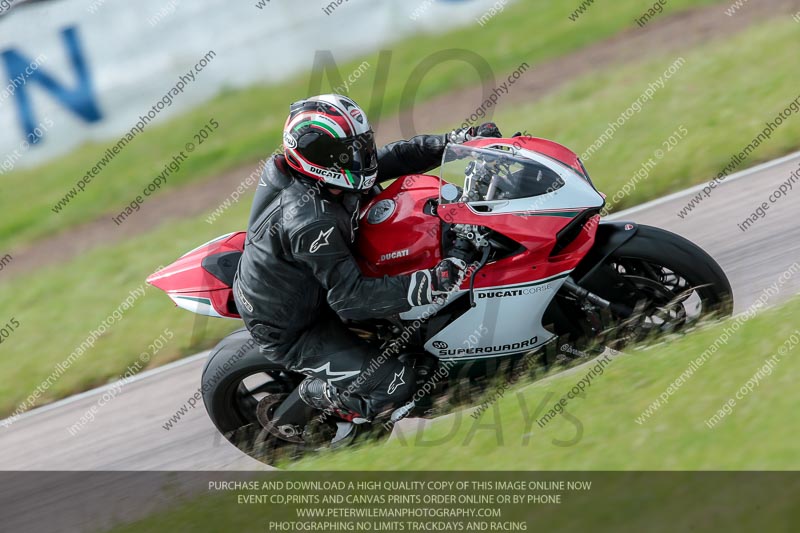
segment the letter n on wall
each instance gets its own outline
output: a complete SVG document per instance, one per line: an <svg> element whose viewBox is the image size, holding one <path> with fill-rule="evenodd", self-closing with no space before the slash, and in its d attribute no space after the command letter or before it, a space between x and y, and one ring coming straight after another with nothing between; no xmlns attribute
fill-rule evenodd
<svg viewBox="0 0 800 533"><path fill-rule="evenodd" d="M66 57L75 75L75 81L71 87L58 81L40 64L35 70L29 68L35 60L14 49L8 49L0 52L10 81L17 79L26 80L16 87L15 95L20 122L27 139L33 139L34 144L41 139L34 133L37 123L29 92L34 86L38 85L79 118L89 123L99 121L102 117L92 85L89 69L78 36L77 28L73 26L62 29L61 33L66 49Z"/></svg>

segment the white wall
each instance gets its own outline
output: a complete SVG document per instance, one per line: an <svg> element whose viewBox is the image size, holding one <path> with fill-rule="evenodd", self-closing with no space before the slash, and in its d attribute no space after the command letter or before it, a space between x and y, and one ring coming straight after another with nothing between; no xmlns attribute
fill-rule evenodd
<svg viewBox="0 0 800 533"><path fill-rule="evenodd" d="M104 120L89 124L77 118L39 86L29 85L38 119L47 117L54 122L43 143L30 149L15 165L28 166L68 150L88 140L106 140L130 129L140 114L146 112L196 61L212 48L217 54L214 60L167 110L158 115L157 122L210 98L224 88L276 82L296 73L309 70L316 50L332 50L338 62L362 55L416 32L433 32L471 23L480 31L475 19L487 11L498 0L346 0L329 15L322 10L332 0L270 0L263 9L256 8L256 0L55 0L21 5L0 19L0 51L13 48L31 57L47 56L41 68L69 87L76 78L66 58L60 32L63 27L77 26ZM17 114L15 98L0 98L0 158L15 149L24 138ZM4 69L0 69L0 92L8 82ZM154 25L150 24L160 11L169 12Z"/></svg>

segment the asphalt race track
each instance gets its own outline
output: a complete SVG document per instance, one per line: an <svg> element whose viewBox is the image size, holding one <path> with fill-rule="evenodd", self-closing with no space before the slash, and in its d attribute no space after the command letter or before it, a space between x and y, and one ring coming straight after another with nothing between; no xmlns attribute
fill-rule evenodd
<svg viewBox="0 0 800 533"><path fill-rule="evenodd" d="M180 362L144 373L124 387L117 397L97 411L96 418L74 436L67 430L97 402L105 390L101 388L26 413L8 427L0 427L0 470L242 470L268 467L244 455L218 435L199 403L168 431L162 426L197 390L205 354L199 354ZM677 214L703 187L691 189L633 208L612 217L661 227L678 233L702 246L721 264L733 284L737 312L743 311L800 258L800 225L795 211L800 201L800 183L772 204L768 197L800 167L799 152L730 177L719 185L682 220ZM800 292L800 275L795 275L780 286L780 292L768 301L774 304ZM763 202L770 203L765 215L743 232L737 227ZM647 187L644 180L637 186Z"/></svg>

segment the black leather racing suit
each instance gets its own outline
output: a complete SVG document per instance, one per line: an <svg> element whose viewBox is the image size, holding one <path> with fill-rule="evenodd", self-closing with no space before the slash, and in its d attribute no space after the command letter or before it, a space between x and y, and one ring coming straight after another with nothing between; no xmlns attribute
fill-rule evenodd
<svg viewBox="0 0 800 533"><path fill-rule="evenodd" d="M268 161L255 195L244 250L234 284L234 298L246 325L266 357L290 369L325 380L344 394L345 406L364 417L370 418L391 406L403 403L412 395L415 381L412 369L393 358L365 372L379 355L378 350L351 332L337 316L347 319L365 319L392 315L410 309L408 294L410 276L374 278L363 277L350 250L355 238L361 194L345 192L335 196L319 182L296 173L287 165L282 155ZM429 171L440 164L447 139L446 135L425 135L387 145L378 151L378 180Z"/></svg>

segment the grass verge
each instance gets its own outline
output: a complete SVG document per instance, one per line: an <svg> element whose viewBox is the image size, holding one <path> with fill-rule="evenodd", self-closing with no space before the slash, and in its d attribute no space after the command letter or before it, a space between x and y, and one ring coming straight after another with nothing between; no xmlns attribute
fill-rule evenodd
<svg viewBox="0 0 800 533"><path fill-rule="evenodd" d="M54 265L17 278L12 284L4 282L0 291L0 324L15 319L19 325L2 343L0 365L0 415L10 414L38 388L44 389L35 403L39 405L119 378L131 367L136 371L140 353L150 351L149 367L157 366L208 347L226 333L241 325L240 321L204 318L176 308L164 293L145 284L145 278L160 266L170 264L181 254L214 237L228 232L221 223L212 226L199 219L170 223L158 230L111 247L101 247L65 265ZM246 218L250 206L241 201L225 214L233 231ZM130 309L122 309L119 318L108 319L131 293L147 286L144 295L137 298ZM168 328L174 336L157 352L148 346ZM79 348L94 330L102 333L91 348L84 350ZM42 384L55 372L59 378L46 385ZM113 322L108 328L101 328L102 321Z"/></svg>
<svg viewBox="0 0 800 533"><path fill-rule="evenodd" d="M787 44L799 38L800 26L791 20L775 20L759 25L729 39L702 46L677 56L670 55L648 58L646 62L614 69L580 79L541 101L498 113L496 120L509 132L511 128L560 141L582 155L600 138L611 123L617 120L651 84L656 84L667 68L680 58L684 61L649 101L640 101L641 109L614 131L612 138L591 154L585 163L590 174L609 200L628 183L630 192L614 204L615 209L628 207L713 178L764 129L765 125L800 96L800 91L791 74L800 64L800 60ZM795 112L734 171L783 155L800 147L800 119ZM658 157L656 150L663 150L663 157Z"/></svg>

